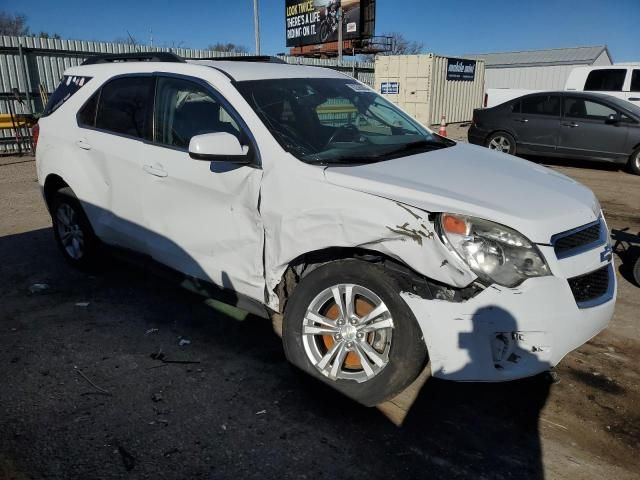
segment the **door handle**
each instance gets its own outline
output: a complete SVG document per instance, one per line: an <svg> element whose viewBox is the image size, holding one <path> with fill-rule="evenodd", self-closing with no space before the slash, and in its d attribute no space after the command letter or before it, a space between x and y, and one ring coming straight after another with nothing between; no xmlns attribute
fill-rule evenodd
<svg viewBox="0 0 640 480"><path fill-rule="evenodd" d="M528 123L529 120L525 118L521 118L519 119L514 119L514 121L522 123Z"/></svg>
<svg viewBox="0 0 640 480"><path fill-rule="evenodd" d="M76 145L80 148L86 150L91 150L92 146L88 143L87 143L85 139L80 139L76 141Z"/></svg>
<svg viewBox="0 0 640 480"><path fill-rule="evenodd" d="M571 123L563 123L560 125L565 126L570 128L574 128L579 127L579 124L574 122L569 122Z"/></svg>
<svg viewBox="0 0 640 480"><path fill-rule="evenodd" d="M154 166L150 165L144 165L143 168L144 171L152 175L159 177L166 177L168 176L168 172L161 167Z"/></svg>

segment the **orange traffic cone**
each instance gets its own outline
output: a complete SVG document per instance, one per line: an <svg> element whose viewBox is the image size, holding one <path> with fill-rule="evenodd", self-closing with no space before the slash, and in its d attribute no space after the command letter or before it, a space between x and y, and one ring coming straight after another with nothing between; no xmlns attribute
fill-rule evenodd
<svg viewBox="0 0 640 480"><path fill-rule="evenodd" d="M440 136L447 137L446 123L445 116L446 115L442 115L441 117L441 121L438 133Z"/></svg>

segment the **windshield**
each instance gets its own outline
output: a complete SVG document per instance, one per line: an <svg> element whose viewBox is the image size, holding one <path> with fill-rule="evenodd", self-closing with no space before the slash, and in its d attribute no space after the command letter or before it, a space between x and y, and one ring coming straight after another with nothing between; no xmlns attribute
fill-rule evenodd
<svg viewBox="0 0 640 480"><path fill-rule="evenodd" d="M237 88L283 148L307 163L324 164L354 164L371 163L452 146L454 142L431 133L392 104L367 87L351 79L297 78L247 81L237 82Z"/></svg>

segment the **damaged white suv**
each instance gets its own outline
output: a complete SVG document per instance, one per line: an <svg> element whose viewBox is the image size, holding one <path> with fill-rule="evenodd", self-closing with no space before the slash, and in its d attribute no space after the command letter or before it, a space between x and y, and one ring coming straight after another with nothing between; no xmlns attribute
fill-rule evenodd
<svg viewBox="0 0 640 480"><path fill-rule="evenodd" d="M524 160L437 136L363 84L337 71L276 63L263 58L187 61L168 54L97 57L67 71L39 123L36 170L53 222L55 237L68 261L82 269L94 263L106 245L137 254L177 271L193 288L266 317L283 318L282 335L288 360L364 404L372 405L389 398L410 384L428 363L435 377L464 381L504 381L533 375L553 367L566 355L605 328L614 311L616 284L607 229L598 201L589 189L562 175Z"/></svg>

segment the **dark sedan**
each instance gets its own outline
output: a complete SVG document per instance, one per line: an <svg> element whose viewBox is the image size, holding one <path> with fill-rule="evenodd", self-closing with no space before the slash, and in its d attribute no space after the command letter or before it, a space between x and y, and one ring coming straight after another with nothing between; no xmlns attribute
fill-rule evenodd
<svg viewBox="0 0 640 480"><path fill-rule="evenodd" d="M475 109L472 124L468 132L469 142L507 153L598 160L626 164L632 173L640 175L640 107L621 99L601 94L565 91L567 92L548 92L526 95L491 108Z"/></svg>

